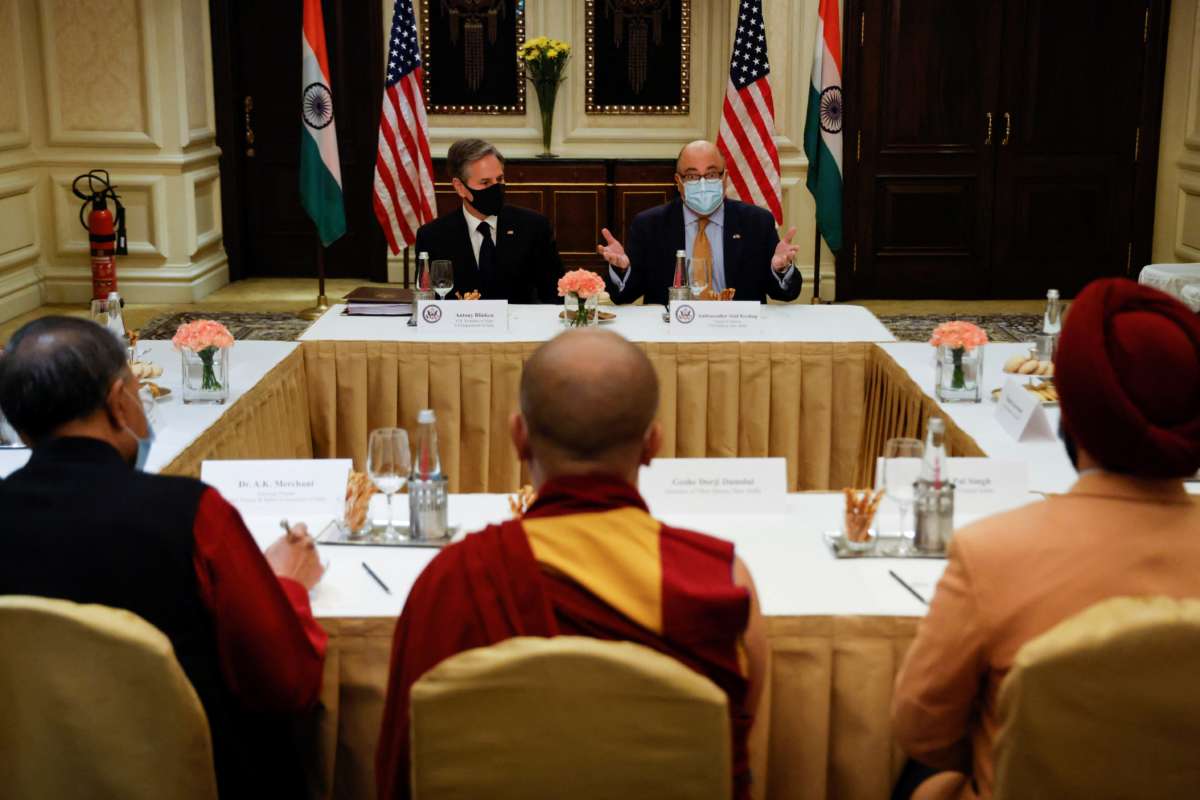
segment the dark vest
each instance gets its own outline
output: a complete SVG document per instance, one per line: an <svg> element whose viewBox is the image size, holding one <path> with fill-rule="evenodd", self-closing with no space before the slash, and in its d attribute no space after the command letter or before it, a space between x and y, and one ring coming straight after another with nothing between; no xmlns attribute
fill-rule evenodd
<svg viewBox="0 0 1200 800"><path fill-rule="evenodd" d="M212 617L199 595L193 560L194 547L193 524L205 485L195 479L152 475L134 471L110 445L92 438L55 439L35 448L28 463L0 484L0 594L34 595L127 609L154 625L170 639L177 658L207 712L222 800L240 795L245 785L250 750L244 743L245 733L221 674Z"/></svg>

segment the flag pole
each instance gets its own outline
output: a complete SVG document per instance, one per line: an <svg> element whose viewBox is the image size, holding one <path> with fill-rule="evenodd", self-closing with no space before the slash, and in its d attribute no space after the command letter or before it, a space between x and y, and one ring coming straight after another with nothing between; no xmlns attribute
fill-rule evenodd
<svg viewBox="0 0 1200 800"><path fill-rule="evenodd" d="M299 317L306 320L316 320L327 312L330 307L325 289L325 270L324 247L318 238L316 251L317 257L318 287L318 295L315 306L304 309L297 313Z"/></svg>
<svg viewBox="0 0 1200 800"><path fill-rule="evenodd" d="M820 291L821 280L820 276L821 236L819 226L814 218L815 237L814 235L814 261L813 294L811 301L813 305L821 304Z"/></svg>

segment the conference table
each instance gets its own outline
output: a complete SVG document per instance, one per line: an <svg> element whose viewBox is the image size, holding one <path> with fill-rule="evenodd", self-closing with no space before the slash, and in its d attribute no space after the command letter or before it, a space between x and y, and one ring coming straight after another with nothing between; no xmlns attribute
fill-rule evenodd
<svg viewBox="0 0 1200 800"><path fill-rule="evenodd" d="M662 386L660 416L667 433L664 456L783 456L788 462L788 506L785 515L671 516L666 521L731 539L755 576L769 629L771 673L753 743L756 798L885 797L903 758L890 738L888 715L892 681L925 607L886 573L893 568L928 598L945 563L941 560L835 559L822 540L823 531L836 529L842 503L840 487L872 485L876 459L888 437L922 435L930 415L945 417L951 456L997 456L1030 463L1030 491L1062 491L1075 475L1057 442L1016 442L996 424L992 402L944 405L933 399L933 349L924 344L898 343L868 311L854 306L765 306L762 332L740 341L675 341L659 307L619 307L612 329L638 341L650 357ZM395 319L344 317L336 306L295 343L237 342L232 353L231 398L224 406L187 406L175 395L158 404L149 466L164 473L195 475L209 459L347 457L362 469L368 430L387 425L411 426L421 407L437 410L444 465L451 479L450 520L469 530L508 516L506 496L526 479L507 442L507 416L514 410L521 365L537 345L559 332L554 308L512 307L508 334L489 341L437 341ZM304 732L312 797L373 797L372 762L386 684L392 629L408 590L433 550L326 546L329 572L312 596L315 613L330 634L322 701ZM1028 345L988 345L984 374L985 394L1005 381L999 365ZM161 383L179 392L179 360L167 342L150 342L148 359L165 366ZM277 519L247 519L263 545L277 534ZM387 596L362 571L361 562L368 561L392 589ZM886 528L896 516L886 502L880 516Z"/></svg>

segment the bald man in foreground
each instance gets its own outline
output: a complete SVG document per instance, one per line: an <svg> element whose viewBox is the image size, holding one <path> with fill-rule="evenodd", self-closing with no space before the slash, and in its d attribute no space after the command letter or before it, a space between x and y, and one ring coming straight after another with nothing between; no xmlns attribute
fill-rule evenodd
<svg viewBox="0 0 1200 800"><path fill-rule="evenodd" d="M511 416L511 436L520 458L527 463L539 496L522 517L489 527L441 551L415 582L395 631L389 686L377 759L377 781L380 800L409 797L409 693L419 676L455 653L518 636L570 635L637 642L673 657L714 682L729 696L735 798L749 798L749 773L746 742L763 684L766 659L765 628L750 575L729 542L665 525L652 518L636 488L639 466L649 464L660 448L663 433L655 417L658 399L657 378L644 352L620 337L603 330L568 331L539 348L525 365L520 388L520 412Z"/></svg>
<svg viewBox="0 0 1200 800"><path fill-rule="evenodd" d="M718 293L726 289L736 289L734 299L764 302L769 297L785 302L798 298L803 280L793 263L798 246L791 243L796 230L791 227L780 241L771 212L760 207L724 197L727 183L725 158L713 143L699 139L684 146L677 157L675 183L681 197L638 214L630 224L626 246L605 229L601 230L606 242L597 249L609 266L608 289L615 304L631 303L642 297L646 304L667 304L667 291L674 277L676 252L683 249L689 259L706 258L711 262L710 289Z"/></svg>

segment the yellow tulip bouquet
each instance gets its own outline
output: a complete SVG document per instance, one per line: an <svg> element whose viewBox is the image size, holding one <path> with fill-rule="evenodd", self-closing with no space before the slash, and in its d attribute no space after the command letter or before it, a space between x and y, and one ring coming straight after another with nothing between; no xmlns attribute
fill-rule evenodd
<svg viewBox="0 0 1200 800"><path fill-rule="evenodd" d="M542 157L554 157L550 150L554 107L559 84L562 80L571 54L571 47L567 43L544 36L539 36L518 46L517 53L523 67L525 76L533 85L538 97L542 127L544 150Z"/></svg>

